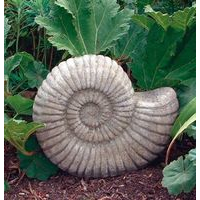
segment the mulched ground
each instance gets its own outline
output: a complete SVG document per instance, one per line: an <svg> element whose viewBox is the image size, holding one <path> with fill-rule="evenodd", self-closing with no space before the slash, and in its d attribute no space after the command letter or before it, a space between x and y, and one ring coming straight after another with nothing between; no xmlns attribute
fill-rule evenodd
<svg viewBox="0 0 200 200"><path fill-rule="evenodd" d="M138 171L134 171L120 176L110 178L86 180L71 176L64 172L60 171L56 176L52 177L47 181L40 181L27 178L19 168L19 163L17 158L15 148L5 142L5 164L4 168L5 178L10 183L10 190L4 194L5 200L30 200L34 199L39 200L196 200L196 190L194 189L191 193L175 196L169 195L166 189L161 186L163 164L164 160L165 152L163 152L162 156L146 168ZM171 159L175 159L186 152L191 148L195 146L194 142L187 138L185 138L183 143L177 143L172 150Z"/></svg>

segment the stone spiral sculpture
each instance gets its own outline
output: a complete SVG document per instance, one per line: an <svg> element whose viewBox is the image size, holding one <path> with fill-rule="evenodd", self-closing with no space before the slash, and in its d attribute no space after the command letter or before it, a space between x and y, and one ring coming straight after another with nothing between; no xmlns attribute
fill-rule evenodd
<svg viewBox="0 0 200 200"><path fill-rule="evenodd" d="M170 88L162 88L147 92L134 92L131 82L126 74L123 70L113 59L99 55L86 55L81 57L71 58L55 67L43 82L36 96L33 109L33 120L45 123L46 127L37 132L37 137L40 144L48 158L62 169L67 171L71 174L83 177L105 177L118 175L125 171L135 170L144 166L157 157L160 152L164 149L168 140L171 127L177 115L178 103L174 90Z"/></svg>

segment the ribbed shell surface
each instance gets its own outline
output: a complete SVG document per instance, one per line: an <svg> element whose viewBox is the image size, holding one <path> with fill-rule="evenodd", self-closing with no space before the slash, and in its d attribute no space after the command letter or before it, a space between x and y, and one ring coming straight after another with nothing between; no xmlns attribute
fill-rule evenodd
<svg viewBox="0 0 200 200"><path fill-rule="evenodd" d="M104 177L118 175L125 171L141 168L154 159L164 148L168 140L171 127L176 117L178 108L178 102L174 90L170 88L162 88L147 92L142 92L134 93L131 82L126 74L121 67L113 60L108 57L92 55L86 55L81 57L71 58L54 67L52 71L43 82L36 96L33 108L33 117L34 121L44 122L46 127L37 132L38 140L48 158L62 169L67 171L72 174L83 177Z"/></svg>

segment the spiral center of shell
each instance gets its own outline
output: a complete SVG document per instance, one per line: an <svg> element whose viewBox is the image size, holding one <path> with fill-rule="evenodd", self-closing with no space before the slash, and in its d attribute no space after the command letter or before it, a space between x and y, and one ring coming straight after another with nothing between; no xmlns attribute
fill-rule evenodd
<svg viewBox="0 0 200 200"><path fill-rule="evenodd" d="M80 118L82 122L83 123L87 126L92 127L98 127L101 123L101 112L100 107L96 104L91 102L86 104L82 107L82 108L80 112Z"/></svg>

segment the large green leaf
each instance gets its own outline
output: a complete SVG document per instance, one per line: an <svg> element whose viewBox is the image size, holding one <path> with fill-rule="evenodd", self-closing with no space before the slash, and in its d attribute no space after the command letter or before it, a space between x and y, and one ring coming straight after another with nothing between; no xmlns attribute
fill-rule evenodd
<svg viewBox="0 0 200 200"><path fill-rule="evenodd" d="M25 147L25 144L31 134L32 134L38 129L44 127L44 124L33 122L27 123L26 121L10 119L4 126L4 138L8 141L20 151L24 154L28 155L32 154L32 152L28 152Z"/></svg>
<svg viewBox="0 0 200 200"><path fill-rule="evenodd" d="M132 18L133 22L132 23L134 22L135 23L149 31L154 23L155 23L153 19L150 18L145 15L141 15L135 14Z"/></svg>
<svg viewBox="0 0 200 200"><path fill-rule="evenodd" d="M9 96L6 98L6 104L7 102L9 106L14 109L17 115L32 115L33 100L26 98L23 97L18 94L19 95Z"/></svg>
<svg viewBox="0 0 200 200"><path fill-rule="evenodd" d="M191 27L190 26L195 23L195 17L196 11L195 7L187 7L189 8L185 8L184 11L180 10L176 12L171 16L167 14L164 14L161 12L160 11L156 12L153 10L150 11L150 9L145 13L148 15L152 18L160 25L166 30L170 25L177 29L181 29L181 30L185 31L187 27Z"/></svg>
<svg viewBox="0 0 200 200"><path fill-rule="evenodd" d="M47 32L50 36L49 41L60 50L68 50L70 54L75 56L79 55L90 54L99 54L100 52L112 47L114 41L118 40L120 37L126 33L129 27L128 23L133 12L127 9L119 10L119 6L115 0L90 0L92 1L84 0L59 0L55 1L56 5L52 6L50 17L46 17L38 16L35 21L41 26L46 28Z"/></svg>
<svg viewBox="0 0 200 200"><path fill-rule="evenodd" d="M172 15L172 22L173 20L172 25L173 27L181 29L185 31L187 27L193 26L194 23L196 23L196 16L195 18L196 12L196 7L188 7L183 10L180 10L176 12Z"/></svg>
<svg viewBox="0 0 200 200"><path fill-rule="evenodd" d="M196 120L196 97L194 98L184 107L180 113L180 114L176 120L172 128L171 132L171 136L174 137L177 135L178 135L184 130L191 124Z"/></svg>
<svg viewBox="0 0 200 200"><path fill-rule="evenodd" d="M160 12L156 12L152 10L148 9L148 12L146 9L146 13L157 22L157 24L161 25L166 31L168 27L169 27L171 19L169 15L168 14L164 14ZM152 12L149 12L150 11Z"/></svg>
<svg viewBox="0 0 200 200"><path fill-rule="evenodd" d="M182 192L190 192L194 187L196 183L196 168L187 156L186 157L184 160L182 156L176 160L172 162L167 166L164 168L163 173L164 176L162 181L162 185L165 187L167 187L169 193L172 194L176 195L181 193Z"/></svg>
<svg viewBox="0 0 200 200"><path fill-rule="evenodd" d="M50 176L55 175L58 171L58 167L52 163L47 159L43 153L39 152L36 154L29 156L24 155L19 152L18 151L18 155L20 162L20 167L26 174L29 178L35 178L43 181L48 179Z"/></svg>
<svg viewBox="0 0 200 200"><path fill-rule="evenodd" d="M113 54L115 58L120 59L120 58L123 59L130 58L131 54L137 54L137 53L140 48L142 48L141 44L145 45L146 42L145 37L147 34L147 30L144 28L136 24L132 23L128 32L121 40L117 41L112 53Z"/></svg>
<svg viewBox="0 0 200 200"><path fill-rule="evenodd" d="M141 88L146 89L153 89L158 87L167 86L178 86L182 82L192 78L196 78L196 68L195 64L196 56L196 33L195 20L194 16L195 10L194 8L188 8L183 11L175 13L171 16L167 15L168 14L163 15L159 12L154 12L148 13L151 17L146 16L146 20L144 20L145 16L140 19L138 24L138 16L133 16L133 21L144 28L144 23L147 24L145 21L154 19L154 24L148 27L149 31L147 36L144 36L146 40L146 43L144 47L144 42L140 37L141 42L140 46L143 47L137 50L134 54L130 54L132 61L129 65L133 73L134 78L136 78L138 82L137 83ZM184 15L184 19L181 21L177 19ZM179 21L181 25L177 25Z"/></svg>
<svg viewBox="0 0 200 200"><path fill-rule="evenodd" d="M168 29L167 32L160 26L154 24L150 30L147 38L146 45L142 48L138 50L135 54L131 54L132 61L129 65L133 73L134 78L138 80L137 84L144 89L152 89L163 85L164 80L163 79L169 72L169 64L172 56L175 54L177 41L178 43L181 37L181 33L171 28ZM174 85L178 80L173 80L165 85ZM143 46L143 42L141 40L141 46ZM160 85L159 81L162 81Z"/></svg>

